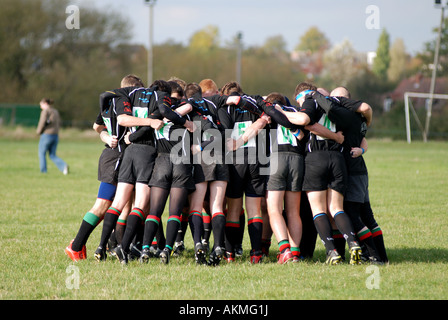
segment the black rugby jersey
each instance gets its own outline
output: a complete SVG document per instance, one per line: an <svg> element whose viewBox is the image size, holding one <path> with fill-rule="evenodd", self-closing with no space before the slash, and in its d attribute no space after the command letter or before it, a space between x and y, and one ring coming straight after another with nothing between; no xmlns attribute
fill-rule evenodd
<svg viewBox="0 0 448 320"><path fill-rule="evenodd" d="M218 111L220 108L227 107L226 101L227 103L228 96L215 95L204 98L199 93L189 98L187 102L192 105L193 109L189 114L193 121L200 124L199 131L193 135L193 144L201 145L202 150L203 149L212 142L214 146L220 146L212 149L212 154L221 153L225 150L223 142L224 128L219 120Z"/></svg>
<svg viewBox="0 0 448 320"><path fill-rule="evenodd" d="M364 160L362 156L354 158L351 155L351 148L356 147L360 147L362 141L365 136L367 129L365 119L360 113L356 112L363 102L359 100L354 100L343 97L325 97L321 95L315 95L315 99L322 105L327 104L326 110L329 110L328 117L337 124L338 128L343 132L344 138L343 144L344 148L343 153L346 161L348 173L351 175L359 175L367 173L367 168Z"/></svg>
<svg viewBox="0 0 448 320"><path fill-rule="evenodd" d="M176 124L170 121L165 122L162 128L158 130L153 130L154 134L154 139L156 147L158 153L165 153L169 154L172 152L177 157L186 158L190 158L191 134L184 126ZM190 120L187 114L184 118Z"/></svg>
<svg viewBox="0 0 448 320"><path fill-rule="evenodd" d="M236 140L242 136L247 128L248 128L261 117L259 115L248 111L248 110L238 106L229 106L225 108L220 108L218 111L220 121L226 132L225 138L232 138ZM265 152L266 149L266 138L265 131L261 131L261 136L256 136L248 140L245 144L235 151L232 152L233 156L242 156L247 157L248 154L258 156L258 151ZM241 155L241 148L243 152Z"/></svg>
<svg viewBox="0 0 448 320"><path fill-rule="evenodd" d="M312 125L316 123L320 124L328 129L333 132L338 132L336 124L331 121L328 116L315 100L312 96L308 95L302 105L300 111L305 113L309 116L310 120L309 125ZM306 152L321 151L337 151L342 152L343 146L339 144L333 140L322 137L317 135L310 132L308 141L306 143Z"/></svg>
<svg viewBox="0 0 448 320"><path fill-rule="evenodd" d="M100 96L99 100L100 108L100 112L97 118L95 123L99 125L104 125L109 135L113 135L117 137L118 141L118 148L121 153L127 145L124 140L125 134L126 136L127 128L119 125L117 120L116 105L116 101L118 96L114 90L103 92ZM109 147L107 144L104 146Z"/></svg>
<svg viewBox="0 0 448 320"><path fill-rule="evenodd" d="M270 152L291 152L295 153L304 154L305 144L301 141L296 138L291 132L296 130L291 130L280 124L271 118L271 122L269 126L269 132ZM298 112L298 109L294 106L286 106L280 105L284 111L293 112Z"/></svg>
<svg viewBox="0 0 448 320"><path fill-rule="evenodd" d="M148 118L161 119L166 118L176 124L183 126L186 120L171 109L172 102L170 97L167 93L149 88L142 88L128 87L115 90L119 96L116 102L117 116L126 114L132 116L142 118ZM154 137L151 130L144 130L145 134L140 137L138 141L134 141L134 143L139 143L152 144ZM134 132L140 128L132 126L131 131Z"/></svg>

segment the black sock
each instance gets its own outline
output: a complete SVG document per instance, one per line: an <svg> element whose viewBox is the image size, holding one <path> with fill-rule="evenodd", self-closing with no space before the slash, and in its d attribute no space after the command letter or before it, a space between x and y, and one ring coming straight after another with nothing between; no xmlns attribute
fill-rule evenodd
<svg viewBox="0 0 448 320"><path fill-rule="evenodd" d="M334 220L337 226L339 231L343 234L343 236L349 244L355 242L356 238L354 230L350 219L348 215L343 211L338 211L334 216Z"/></svg>
<svg viewBox="0 0 448 320"><path fill-rule="evenodd" d="M179 242L184 240L186 230L187 230L189 224L188 219L188 209L187 211L183 210L181 217L181 226L178 231L177 237L176 238L176 242Z"/></svg>
<svg viewBox="0 0 448 320"><path fill-rule="evenodd" d="M85 245L90 235L96 227L100 222L100 219L95 215L91 212L87 212L84 217L78 232L72 244L72 250L75 251L81 251L83 246Z"/></svg>
<svg viewBox="0 0 448 320"><path fill-rule="evenodd" d="M125 233L124 233L121 245L124 252L128 253L130 249L130 245L132 242L137 233L138 229L142 222L144 218L144 214L142 210L138 208L134 208L130 213L127 222Z"/></svg>
<svg viewBox="0 0 448 320"><path fill-rule="evenodd" d="M195 244L199 242L201 242L204 232L203 220L201 212L195 211L191 211L189 214L188 220L194 243Z"/></svg>
<svg viewBox="0 0 448 320"><path fill-rule="evenodd" d="M381 259L381 261L386 263L389 261L388 258L384 242L383 234L382 231L379 226L377 226L371 231L372 233L372 238L375 244L375 246L379 255Z"/></svg>
<svg viewBox="0 0 448 320"><path fill-rule="evenodd" d="M333 240L334 238L334 244L336 249L340 255L342 259L345 259L345 253L346 241L342 234L339 230L332 230Z"/></svg>
<svg viewBox="0 0 448 320"><path fill-rule="evenodd" d="M168 248L171 252L173 249L174 244L180 225L180 216L178 215L170 215L169 219L167 220L166 233L166 241L165 248Z"/></svg>
<svg viewBox="0 0 448 320"><path fill-rule="evenodd" d="M239 243L240 239L240 230L239 221L234 222L230 221L226 221L225 228L225 243L226 251L232 253L234 253L235 247Z"/></svg>
<svg viewBox="0 0 448 320"><path fill-rule="evenodd" d="M147 247L148 248L150 247L155 236L160 223L160 218L154 215L148 215L145 222L144 232L143 241L143 248Z"/></svg>
<svg viewBox="0 0 448 320"><path fill-rule="evenodd" d="M158 225L156 232L155 237L157 244L157 248L161 249L165 248L166 242L166 240L164 232L163 223L162 219L160 219L160 223Z"/></svg>
<svg viewBox="0 0 448 320"><path fill-rule="evenodd" d="M121 211L115 208L111 207L107 210L107 211L104 218L101 238L99 246L100 247L105 249L108 241L112 232L115 228L116 224L121 213Z"/></svg>
<svg viewBox="0 0 448 320"><path fill-rule="evenodd" d="M221 212L220 212L213 214L213 215L211 223L213 232L214 244L215 249L217 246L222 247L224 247L225 232L225 228L226 220L225 215Z"/></svg>
<svg viewBox="0 0 448 320"><path fill-rule="evenodd" d="M250 239L252 250L257 253L261 254L262 246L261 248L261 243L263 227L263 219L260 217L253 217L255 218L248 219L248 231Z"/></svg>
<svg viewBox="0 0 448 320"><path fill-rule="evenodd" d="M320 213L316 215L313 218L315 226L320 237L325 247L327 252L336 249L335 247L334 240L332 236L332 229L330 221L328 217L325 213Z"/></svg>

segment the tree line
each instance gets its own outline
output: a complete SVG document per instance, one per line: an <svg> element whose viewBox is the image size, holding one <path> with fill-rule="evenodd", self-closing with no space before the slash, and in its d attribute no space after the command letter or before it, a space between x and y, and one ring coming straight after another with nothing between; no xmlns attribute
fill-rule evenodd
<svg viewBox="0 0 448 320"><path fill-rule="evenodd" d="M131 27L125 18L115 11L80 7L82 20L80 29L68 29L66 25L68 0L3 0L0 12L0 83L3 93L0 103L37 103L43 97L53 98L66 126L90 127L98 112L98 97L101 92L118 87L122 76L132 73L139 75L144 81L147 77L147 49L142 45L129 43ZM300 36L294 52L287 52L285 41L281 35L269 37L262 46L242 47L241 64L241 85L246 92L266 95L274 91L281 92L290 98L297 83L304 80L312 81L319 86L330 88L341 85L349 87L353 95L370 102L375 109L382 110L382 102L378 97L394 87L403 78L418 72L427 72L433 45L429 41L422 53L413 57L407 53L402 40L398 39L390 45L388 32L384 29L378 42L377 57L372 65L368 64L365 54L357 52L348 40L333 45L317 27L313 25ZM204 78L212 78L219 86L236 79L238 37L222 45L219 40L219 29L215 26L207 26L192 35L188 44L184 45L170 40L154 46L153 79L167 79L173 76L181 78L188 82L198 82ZM444 47L440 56L445 58L448 54ZM446 30L443 37L448 37Z"/></svg>

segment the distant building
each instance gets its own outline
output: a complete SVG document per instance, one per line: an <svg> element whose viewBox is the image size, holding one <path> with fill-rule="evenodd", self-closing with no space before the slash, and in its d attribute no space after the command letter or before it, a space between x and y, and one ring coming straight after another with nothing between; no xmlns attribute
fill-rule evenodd
<svg viewBox="0 0 448 320"><path fill-rule="evenodd" d="M377 55L378 54L374 51L369 51L371 52L367 52L366 57L367 55L367 64L370 69L371 69L373 65L373 61L374 61Z"/></svg>
<svg viewBox="0 0 448 320"><path fill-rule="evenodd" d="M405 79L400 82L393 92L388 93L385 99L389 98L393 101L404 101L404 92L428 93L430 92L431 78L429 77L425 77L421 74L417 74L413 76ZM448 78L445 77L436 79L434 94L448 94ZM427 98L413 98L412 103L416 109L420 108L424 108L427 104ZM433 110L437 110L442 108L447 103L446 100L433 99Z"/></svg>

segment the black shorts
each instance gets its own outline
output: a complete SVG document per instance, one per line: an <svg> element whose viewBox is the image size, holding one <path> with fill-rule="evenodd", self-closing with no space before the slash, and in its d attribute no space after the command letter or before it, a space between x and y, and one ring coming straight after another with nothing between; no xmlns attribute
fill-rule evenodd
<svg viewBox="0 0 448 320"><path fill-rule="evenodd" d="M347 176L347 171L345 161L342 153L337 151L314 151L306 154L305 159L305 171L302 191L322 191L330 188L345 195Z"/></svg>
<svg viewBox="0 0 448 320"><path fill-rule="evenodd" d="M267 184L266 191L302 191L302 186L304 174L304 159L302 155L294 152L280 152L278 153L272 153L270 157L270 165L269 167L270 173L267 179Z"/></svg>
<svg viewBox="0 0 448 320"><path fill-rule="evenodd" d="M368 175L348 175L347 186L345 195L344 200L352 202L363 203L369 202L368 181Z"/></svg>
<svg viewBox="0 0 448 320"><path fill-rule="evenodd" d="M174 164L170 158L170 154L166 153L159 153L155 161L153 173L151 178L149 182L149 187L159 187L164 189L177 188L184 188L190 190L194 190L195 188L192 169L192 164L186 164L182 163Z"/></svg>
<svg viewBox="0 0 448 320"><path fill-rule="evenodd" d="M261 197L265 196L266 184L266 175L261 175L260 170L262 166L258 163L252 164L228 164L229 174L229 182L227 186L226 192L226 196L230 198L240 198L244 195L251 197Z"/></svg>
<svg viewBox="0 0 448 320"><path fill-rule="evenodd" d="M216 163L208 164L202 162L201 164L193 164L193 175L195 184L204 182L213 181L229 181L229 170L227 164L220 163Z"/></svg>
<svg viewBox="0 0 448 320"><path fill-rule="evenodd" d="M98 166L98 181L116 185L118 181L118 171L122 154L117 148L111 149L113 148L105 148L102 153L99 159Z"/></svg>
<svg viewBox="0 0 448 320"><path fill-rule="evenodd" d="M150 145L133 143L127 147L124 153L122 163L121 162L118 178L118 182L122 182L132 184L139 183L148 184L149 181L153 172L154 165L155 159L157 155L156 150L153 146Z"/></svg>

